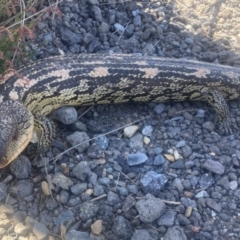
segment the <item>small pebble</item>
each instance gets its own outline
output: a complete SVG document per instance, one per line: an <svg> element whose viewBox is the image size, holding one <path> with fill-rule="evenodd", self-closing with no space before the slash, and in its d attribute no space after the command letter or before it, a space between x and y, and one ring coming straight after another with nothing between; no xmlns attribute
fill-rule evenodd
<svg viewBox="0 0 240 240"><path fill-rule="evenodd" d="M51 195L51 191L50 190L47 182L46 181L42 181L41 186L42 191L46 196L50 196Z"/></svg>
<svg viewBox="0 0 240 240"><path fill-rule="evenodd" d="M102 220L96 220L91 226L92 233L96 235L99 235L101 233L102 229Z"/></svg>
<svg viewBox="0 0 240 240"><path fill-rule="evenodd" d="M175 157L169 154L164 154L164 155L168 161L169 159L170 162L174 162L175 159L173 158Z"/></svg>
<svg viewBox="0 0 240 240"><path fill-rule="evenodd" d="M151 141L149 137L145 136L144 136L143 140L144 144L148 145Z"/></svg>
<svg viewBox="0 0 240 240"><path fill-rule="evenodd" d="M124 136L130 138L137 132L138 128L138 126L136 125L131 125L133 126L129 126L125 128L124 129Z"/></svg>
<svg viewBox="0 0 240 240"><path fill-rule="evenodd" d="M147 161L148 159L148 157L143 153L137 153L135 154L129 154L127 158L127 163L129 166L133 166L141 164Z"/></svg>

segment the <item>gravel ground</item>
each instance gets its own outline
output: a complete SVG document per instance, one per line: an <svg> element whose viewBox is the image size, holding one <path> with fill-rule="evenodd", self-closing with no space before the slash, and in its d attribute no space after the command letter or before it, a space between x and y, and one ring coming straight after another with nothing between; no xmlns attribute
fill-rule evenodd
<svg viewBox="0 0 240 240"><path fill-rule="evenodd" d="M63 108L51 115L58 120L58 135L50 151L39 160L31 163L27 156L22 155L8 167L0 171L0 236L2 240L18 239L23 240L48 239L115 240L205 240L235 240L240 239L240 204L240 138L239 133L229 136L219 136L216 115L209 106L201 102L183 102L179 103L154 104L148 103L95 106L87 108ZM85 0L79 1L71 0L58 3L63 16L45 13L36 27L36 39L25 48L31 55L33 60L57 54L73 54L102 52L107 53L137 53L162 57L187 58L236 66L240 66L240 3L236 0L197 0L145 1ZM232 115L240 126L240 101L233 101L228 104ZM65 154L59 155L65 150L84 141L85 142ZM47 1L41 8L49 6Z"/></svg>

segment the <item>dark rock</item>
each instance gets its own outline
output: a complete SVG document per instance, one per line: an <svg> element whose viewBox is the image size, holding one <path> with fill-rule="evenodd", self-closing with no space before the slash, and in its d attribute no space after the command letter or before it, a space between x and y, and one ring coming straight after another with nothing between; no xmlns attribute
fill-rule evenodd
<svg viewBox="0 0 240 240"><path fill-rule="evenodd" d="M219 162L208 159L204 164L203 167L210 171L215 173L221 175L225 172L225 167L220 163Z"/></svg>
<svg viewBox="0 0 240 240"><path fill-rule="evenodd" d="M148 159L148 157L143 153L136 153L134 154L129 154L127 158L127 163L130 167L131 166L139 165L147 161Z"/></svg>
<svg viewBox="0 0 240 240"><path fill-rule="evenodd" d="M60 27L59 31L60 33L60 37L61 39L66 45L71 46L75 44L80 44L82 42L82 38L80 34L72 32L69 28L64 27Z"/></svg>
<svg viewBox="0 0 240 240"><path fill-rule="evenodd" d="M14 183L10 189L11 194L15 197L20 198L24 198L32 194L33 188L33 183L31 181L23 180L19 180L19 181Z"/></svg>
<svg viewBox="0 0 240 240"><path fill-rule="evenodd" d="M156 194L157 196L164 187L168 180L166 176L167 175L161 174L157 174L157 173L153 171L148 171L140 180L140 184L145 194L150 193L156 196Z"/></svg>
<svg viewBox="0 0 240 240"><path fill-rule="evenodd" d="M114 220L112 230L118 237L123 238L130 238L132 235L132 231L131 226L128 220L125 218L121 216L117 216Z"/></svg>
<svg viewBox="0 0 240 240"><path fill-rule="evenodd" d="M13 175L18 179L23 179L28 178L31 172L31 164L30 160L26 157L22 155L21 155L13 161L10 166L10 169Z"/></svg>
<svg viewBox="0 0 240 240"><path fill-rule="evenodd" d="M183 229L181 227L175 226L170 228L169 228L167 232L164 237L164 240L187 240L187 238L185 234Z"/></svg>
<svg viewBox="0 0 240 240"><path fill-rule="evenodd" d="M165 211L166 207L165 203L158 198L156 198L152 195L151 194L147 194L143 199L138 201L135 206L138 211L139 215L141 221L145 223L150 223L159 218Z"/></svg>
<svg viewBox="0 0 240 240"><path fill-rule="evenodd" d="M169 210L171 211L166 211L159 219L157 222L159 226L172 227L174 224L175 219L177 214L176 212Z"/></svg>
<svg viewBox="0 0 240 240"><path fill-rule="evenodd" d="M93 202L85 202L81 204L80 203L79 210L79 214L80 218L84 221L86 221L92 218L97 214L99 207L98 205Z"/></svg>

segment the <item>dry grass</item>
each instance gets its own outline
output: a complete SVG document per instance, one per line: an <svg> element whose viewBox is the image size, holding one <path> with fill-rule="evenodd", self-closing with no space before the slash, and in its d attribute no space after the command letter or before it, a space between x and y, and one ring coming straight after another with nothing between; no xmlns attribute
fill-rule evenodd
<svg viewBox="0 0 240 240"><path fill-rule="evenodd" d="M20 59L22 63L28 61L30 53L23 50L26 44L27 44L26 40L30 40L35 37L34 32L34 28L44 12L51 11L52 15L59 14L59 10L57 6L59 1L52 5L44 9L40 10L43 4L44 0L0 0L0 76L7 70L13 68L17 65Z"/></svg>

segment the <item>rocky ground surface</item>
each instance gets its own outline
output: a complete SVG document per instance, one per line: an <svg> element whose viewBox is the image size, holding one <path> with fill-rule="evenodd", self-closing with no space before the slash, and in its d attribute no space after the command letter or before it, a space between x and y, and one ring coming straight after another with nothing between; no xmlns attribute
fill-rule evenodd
<svg viewBox="0 0 240 240"><path fill-rule="evenodd" d="M32 163L24 154L8 167L0 171L0 236L2 240L68 239L97 240L200 240L235 240L240 239L240 134L236 133L230 136L222 136L218 134L216 116L212 109L204 103L183 102L158 104L147 103L98 106L82 108L63 108L51 116L58 121L58 135L50 151L38 161ZM36 38L26 48L33 60L57 54L103 53L137 53L162 57L187 58L236 66L240 66L240 5L238 0L187 0L157 1L71 0L58 3L61 14L44 13L36 28ZM231 114L240 126L240 101L229 102ZM77 147L63 154L60 154L67 149L84 141ZM48 1L41 8L50 5Z"/></svg>

